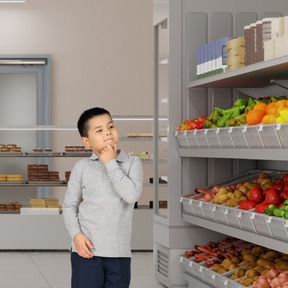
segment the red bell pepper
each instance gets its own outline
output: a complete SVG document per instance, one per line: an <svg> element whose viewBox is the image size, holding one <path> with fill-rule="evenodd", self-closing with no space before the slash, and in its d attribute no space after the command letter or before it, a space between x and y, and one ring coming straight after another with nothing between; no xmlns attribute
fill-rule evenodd
<svg viewBox="0 0 288 288"><path fill-rule="evenodd" d="M267 192L265 199L265 203L276 205L279 205L281 203L281 199L279 197L276 189L269 189Z"/></svg>
<svg viewBox="0 0 288 288"><path fill-rule="evenodd" d="M253 209L256 205L257 204L253 201L247 200L243 200L245 201L240 202L239 209L248 210L249 210Z"/></svg>
<svg viewBox="0 0 288 288"><path fill-rule="evenodd" d="M257 186L253 187L249 192L249 200L252 201L257 202L255 203L260 203L264 200L263 193L263 189L261 187Z"/></svg>
<svg viewBox="0 0 288 288"><path fill-rule="evenodd" d="M254 212L263 213L264 213L265 209L266 209L268 208L270 204L264 202L260 202L262 203L257 204L254 210Z"/></svg>

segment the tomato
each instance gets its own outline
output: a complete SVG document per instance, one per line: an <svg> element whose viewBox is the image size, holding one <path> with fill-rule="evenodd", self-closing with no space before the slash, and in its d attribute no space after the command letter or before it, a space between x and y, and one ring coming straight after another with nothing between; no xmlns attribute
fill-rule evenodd
<svg viewBox="0 0 288 288"><path fill-rule="evenodd" d="M249 210L253 209L256 205L257 204L253 201L247 200L243 200L245 201L240 202L239 209L248 210Z"/></svg>
<svg viewBox="0 0 288 288"><path fill-rule="evenodd" d="M279 197L276 189L269 189L267 192L265 199L265 203L271 204L278 205L281 203L281 199Z"/></svg>
<svg viewBox="0 0 288 288"><path fill-rule="evenodd" d="M263 189L261 187L257 186L256 186L252 188L249 193L249 200L258 203L262 202L264 199L263 193L262 195Z"/></svg>
<svg viewBox="0 0 288 288"><path fill-rule="evenodd" d="M268 208L270 204L264 202L260 202L262 203L257 204L254 210L254 212L263 213L264 213L267 208Z"/></svg>
<svg viewBox="0 0 288 288"><path fill-rule="evenodd" d="M199 129L203 129L204 127L204 123L203 125L204 121L200 121L200 120L196 122L196 128Z"/></svg>

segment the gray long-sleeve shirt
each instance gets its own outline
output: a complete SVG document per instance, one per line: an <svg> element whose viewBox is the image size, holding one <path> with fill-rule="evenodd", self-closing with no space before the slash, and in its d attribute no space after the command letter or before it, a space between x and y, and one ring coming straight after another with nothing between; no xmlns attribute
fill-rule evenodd
<svg viewBox="0 0 288 288"><path fill-rule="evenodd" d="M139 199L142 190L143 182L143 170L141 160L137 157L133 156L129 156L121 149L116 159L111 160L104 164L100 161L99 157L94 154L89 158L78 161L72 169L63 205L63 216L68 231L72 239L72 251L77 252L73 240L78 233L83 233L91 242L94 248L91 250L94 256L113 257L131 257L131 246L132 216L135 202Z"/></svg>

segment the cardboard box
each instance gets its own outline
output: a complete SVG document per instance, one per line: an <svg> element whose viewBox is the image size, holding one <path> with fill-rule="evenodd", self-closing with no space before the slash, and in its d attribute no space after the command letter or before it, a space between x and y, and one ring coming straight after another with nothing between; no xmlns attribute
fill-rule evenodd
<svg viewBox="0 0 288 288"><path fill-rule="evenodd" d="M271 39L264 42L264 60L267 61L265 60L270 60L275 58L275 40L273 39Z"/></svg>

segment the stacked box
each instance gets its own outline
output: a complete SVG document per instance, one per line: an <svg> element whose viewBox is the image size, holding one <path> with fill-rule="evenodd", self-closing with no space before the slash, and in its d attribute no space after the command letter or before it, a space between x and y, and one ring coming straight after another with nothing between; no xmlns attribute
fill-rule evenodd
<svg viewBox="0 0 288 288"><path fill-rule="evenodd" d="M45 181L43 182L50 181L58 182L60 181L59 172L57 171L48 171L48 165L46 164L39 164L41 165L34 164L30 164L28 165L27 166L27 173L28 181Z"/></svg>
<svg viewBox="0 0 288 288"><path fill-rule="evenodd" d="M245 41L244 37L240 37L227 41L226 47L228 54L227 63L228 69L229 71L234 70L241 67L245 66L244 59L245 54L245 50L244 45Z"/></svg>
<svg viewBox="0 0 288 288"><path fill-rule="evenodd" d="M233 39L230 37L223 37L209 43L201 46L197 48L197 79L202 78L220 73L221 73L227 70L227 58L226 41Z"/></svg>

